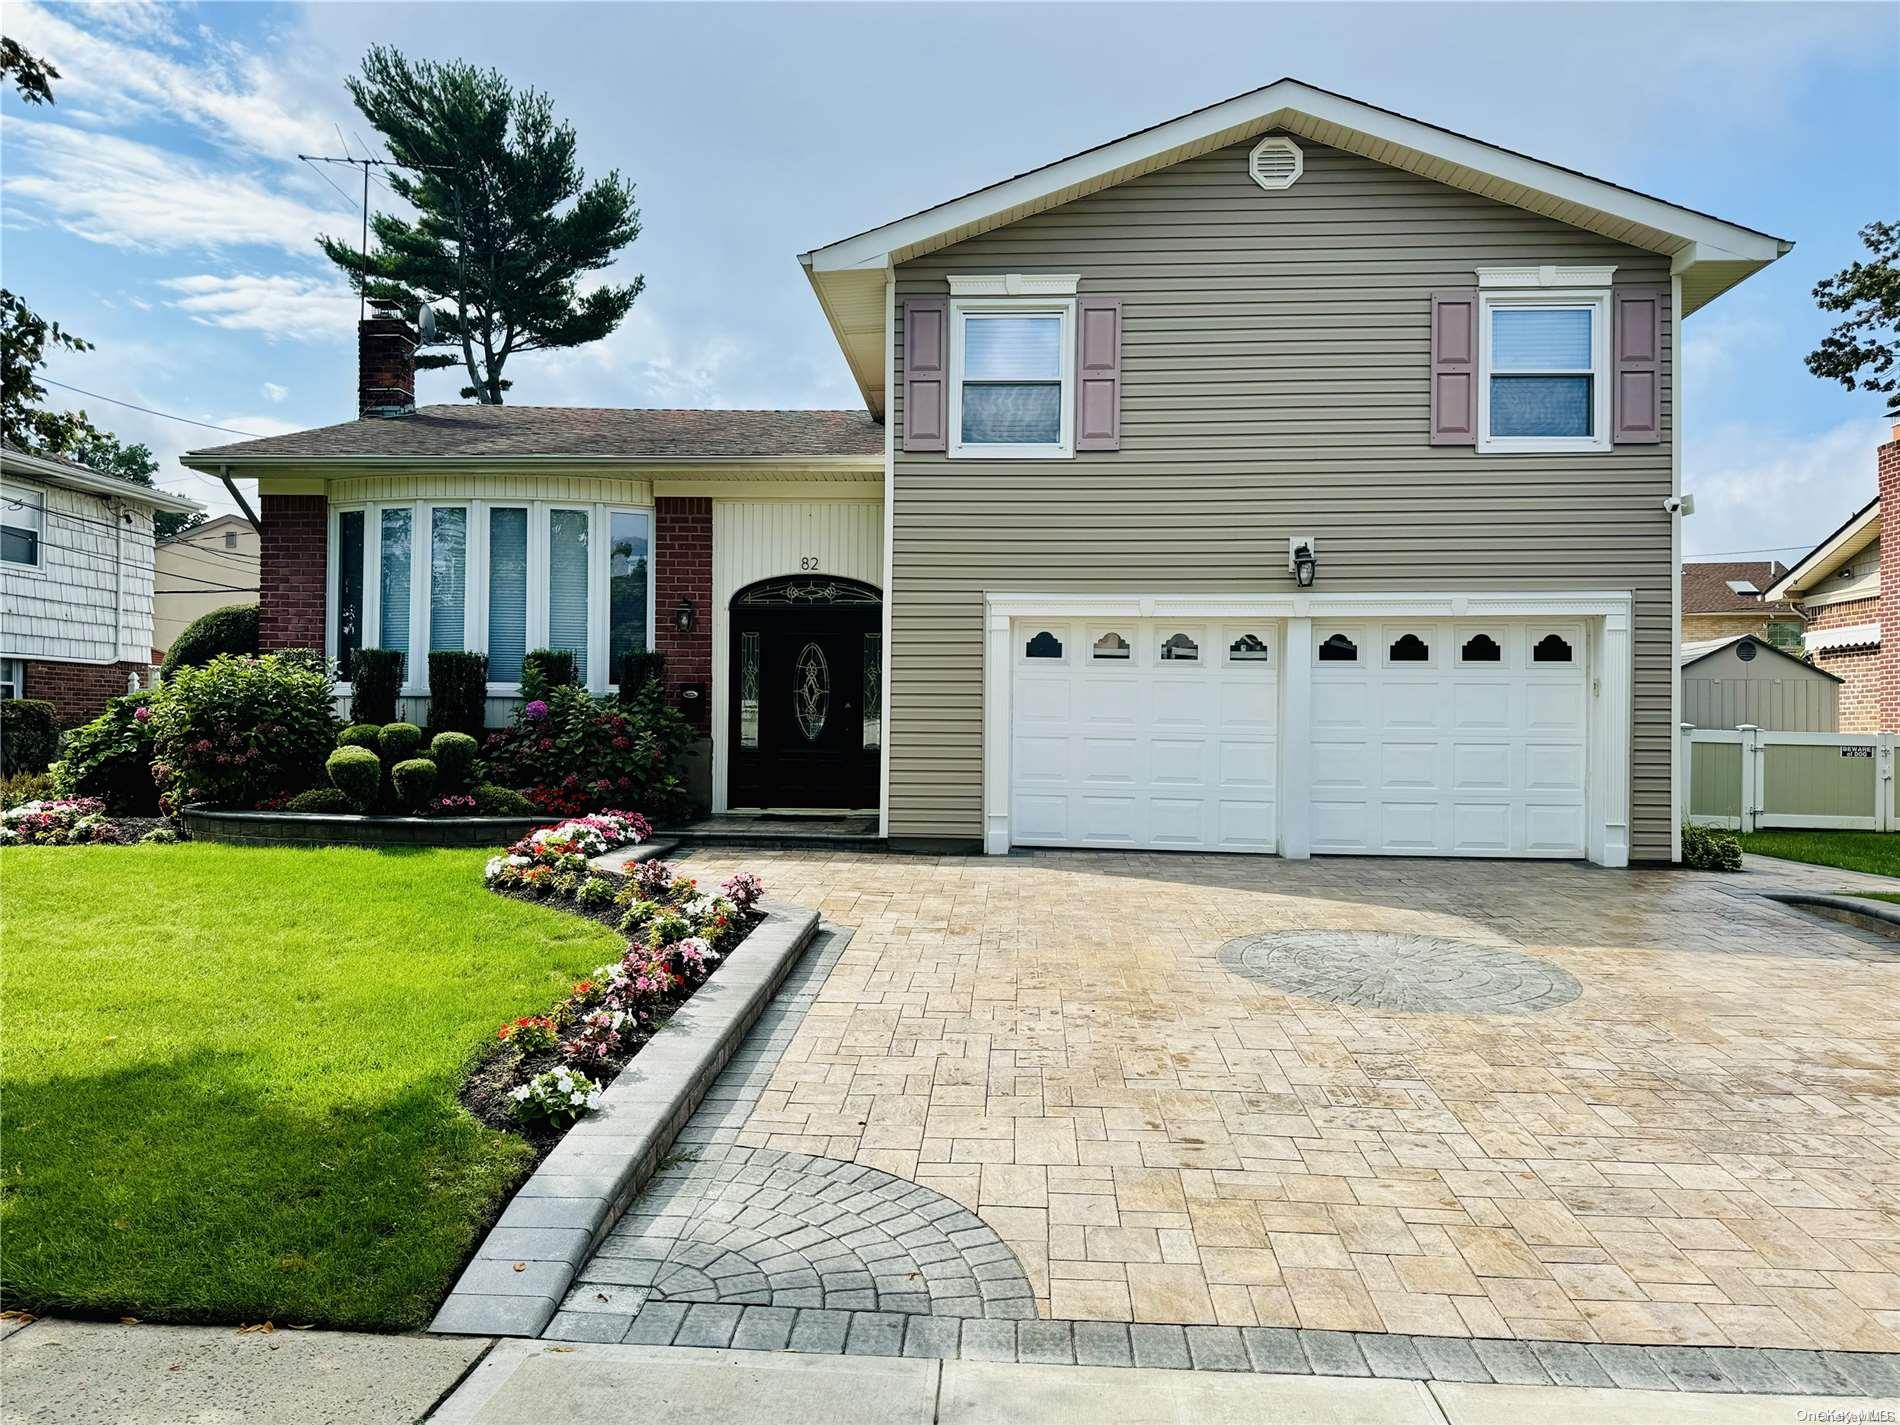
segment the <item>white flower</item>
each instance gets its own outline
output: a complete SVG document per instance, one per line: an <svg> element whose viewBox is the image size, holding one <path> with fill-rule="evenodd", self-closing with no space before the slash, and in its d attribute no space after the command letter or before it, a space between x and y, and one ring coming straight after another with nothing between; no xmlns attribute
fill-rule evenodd
<svg viewBox="0 0 1900 1425"><path fill-rule="evenodd" d="M531 1094L531 1085L522 1085L511 1091L511 1097L518 1101L526 1100Z"/></svg>
<svg viewBox="0 0 1900 1425"><path fill-rule="evenodd" d="M598 1109L603 1100L603 1093L597 1090L586 1095L586 1107L591 1110Z"/></svg>

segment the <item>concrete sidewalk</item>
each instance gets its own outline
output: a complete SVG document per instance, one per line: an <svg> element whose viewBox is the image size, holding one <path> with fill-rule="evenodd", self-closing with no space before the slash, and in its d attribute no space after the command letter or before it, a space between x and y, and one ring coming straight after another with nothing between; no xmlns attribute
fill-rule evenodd
<svg viewBox="0 0 1900 1425"><path fill-rule="evenodd" d="M1649 1425L1660 1420L1717 1425L1782 1425L1824 1411L1858 1411L1868 1421L1900 1418L1900 1399L1655 1392L920 1359L808 1355L689 1348L294 1331L241 1335L231 1327L175 1327L48 1320L11 1332L0 1348L0 1421L7 1425L508 1425L870 1425L1039 1425L1295 1425Z"/></svg>

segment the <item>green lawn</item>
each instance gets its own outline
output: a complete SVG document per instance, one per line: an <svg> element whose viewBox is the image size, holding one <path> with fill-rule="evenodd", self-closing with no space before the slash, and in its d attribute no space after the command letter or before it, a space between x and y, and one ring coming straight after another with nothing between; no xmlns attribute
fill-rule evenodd
<svg viewBox="0 0 1900 1425"><path fill-rule="evenodd" d="M1900 877L1900 833L1841 831L1764 830L1740 836L1744 852L1870 873Z"/></svg>
<svg viewBox="0 0 1900 1425"><path fill-rule="evenodd" d="M0 1155L0 1287L10 1307L165 1319L399 1328L424 1326L476 1238L532 1160L523 1140L479 1126L455 1097L467 1063L503 1018L543 1010L580 974L615 956L618 938L599 924L483 891L484 852L234 848L201 843L164 847L12 848L0 853L0 1105L4 1110L4 1153Z"/></svg>

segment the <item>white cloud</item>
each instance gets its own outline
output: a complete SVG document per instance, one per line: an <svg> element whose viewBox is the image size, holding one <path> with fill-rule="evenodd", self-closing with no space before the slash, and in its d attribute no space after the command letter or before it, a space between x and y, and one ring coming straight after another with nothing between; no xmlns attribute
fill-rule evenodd
<svg viewBox="0 0 1900 1425"><path fill-rule="evenodd" d="M1691 556L1750 555L1788 559L1805 551L1873 497L1876 488L1875 449L1885 436L1879 421L1852 421L1811 436L1793 436L1743 423L1725 425L1691 441L1685 453L1684 489L1695 494L1698 511L1684 522L1685 552Z"/></svg>
<svg viewBox="0 0 1900 1425"><path fill-rule="evenodd" d="M9 125L8 168L3 188L11 199L25 199L52 213L63 228L89 241L134 250L166 250L262 244L301 254L312 253L315 234L325 229L348 230L336 212L322 212L276 189L256 173L212 168L148 144L49 122L16 118Z"/></svg>
<svg viewBox="0 0 1900 1425"><path fill-rule="evenodd" d="M289 394L289 388L274 382L265 382L261 388L267 399L275 403L281 403Z"/></svg>
<svg viewBox="0 0 1900 1425"><path fill-rule="evenodd" d="M345 284L332 278L283 274L199 274L162 280L159 285L177 295L165 304L188 314L192 320L204 326L261 332L271 339L322 340L346 336L354 331L357 315L356 299Z"/></svg>

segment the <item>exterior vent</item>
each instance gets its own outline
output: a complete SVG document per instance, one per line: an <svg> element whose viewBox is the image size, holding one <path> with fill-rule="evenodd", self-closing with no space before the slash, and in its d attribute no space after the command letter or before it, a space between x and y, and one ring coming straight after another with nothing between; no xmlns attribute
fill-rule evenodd
<svg viewBox="0 0 1900 1425"><path fill-rule="evenodd" d="M1255 182L1266 190L1281 190L1291 187L1303 174L1303 155L1301 150L1292 140L1282 137L1268 137L1260 141L1251 152L1249 162L1250 174Z"/></svg>

